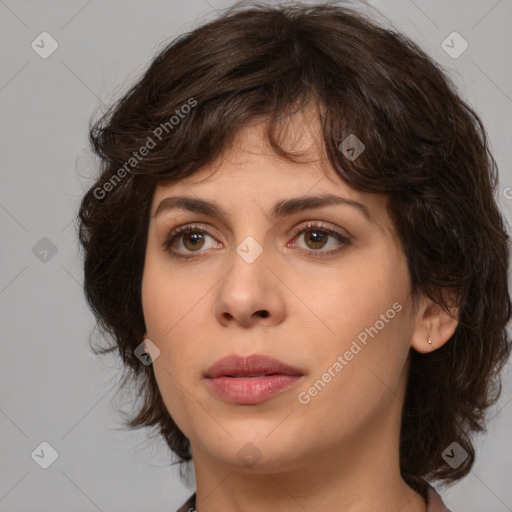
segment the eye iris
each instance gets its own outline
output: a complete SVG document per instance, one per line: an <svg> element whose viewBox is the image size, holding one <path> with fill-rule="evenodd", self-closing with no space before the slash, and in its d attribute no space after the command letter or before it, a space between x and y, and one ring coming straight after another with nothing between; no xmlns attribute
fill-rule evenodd
<svg viewBox="0 0 512 512"><path fill-rule="evenodd" d="M325 245L326 239L328 235L325 234L317 230L313 229L309 229L304 232L307 233L311 233L311 235L310 236L306 236L306 242L309 247L309 242L312 242L313 244L312 248L321 248Z"/></svg>
<svg viewBox="0 0 512 512"><path fill-rule="evenodd" d="M196 232L188 232L190 233L185 233L183 237L184 244L187 249L192 249L192 250L196 249L201 248L204 243L204 236L202 233ZM197 242L201 242L201 245L198 245ZM192 246L189 246L188 243L192 243Z"/></svg>

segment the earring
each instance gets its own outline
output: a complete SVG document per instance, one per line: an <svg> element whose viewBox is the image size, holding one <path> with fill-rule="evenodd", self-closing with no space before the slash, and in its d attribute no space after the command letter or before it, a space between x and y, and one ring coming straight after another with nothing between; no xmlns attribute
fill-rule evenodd
<svg viewBox="0 0 512 512"><path fill-rule="evenodd" d="M431 344L432 344L432 341L429 335L428 338L428 343Z"/></svg>

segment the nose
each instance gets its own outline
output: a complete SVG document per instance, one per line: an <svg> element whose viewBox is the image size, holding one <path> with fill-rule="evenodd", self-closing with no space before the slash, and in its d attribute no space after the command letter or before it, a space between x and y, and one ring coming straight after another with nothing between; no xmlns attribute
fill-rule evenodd
<svg viewBox="0 0 512 512"><path fill-rule="evenodd" d="M218 322L227 327L242 327L247 328L260 324L265 327L276 325L282 322L285 316L286 308L283 293L284 286L275 269L270 268L272 265L266 251L262 252L254 261L248 262L234 250L228 264L230 268L220 282L215 299L215 314Z"/></svg>

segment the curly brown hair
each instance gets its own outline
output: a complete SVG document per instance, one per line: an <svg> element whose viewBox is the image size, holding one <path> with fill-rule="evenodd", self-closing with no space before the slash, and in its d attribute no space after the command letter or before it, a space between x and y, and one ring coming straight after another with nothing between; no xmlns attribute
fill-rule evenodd
<svg viewBox="0 0 512 512"><path fill-rule="evenodd" d="M344 181L356 190L389 195L388 210L406 254L414 296L423 293L448 310L444 290L455 291L459 323L451 339L439 349L421 355L413 349L400 434L400 471L406 483L422 491L424 479L454 481L468 474L476 458L471 433L485 430L485 412L501 393L500 371L510 354L511 344L506 328L512 310L508 289L508 236L495 197L497 177L496 163L489 150L485 128L475 110L463 101L446 73L410 39L353 8L328 3L319 5L259 3L232 7L213 20L177 38L160 51L134 86L89 128L90 144L102 163L98 179L83 198L79 212L79 237L84 253L84 287L87 300L98 321L98 327L113 338L113 344L94 350L98 355L118 350L126 369L124 384L134 384L143 404L125 424L131 428L155 426L181 463L191 459L189 441L174 423L163 402L151 366L143 365L133 353L146 331L141 300L141 284L151 201L158 181L178 182L219 157L240 128L257 119L265 119L267 139L276 153L295 162L296 155L282 150L276 132L281 120L313 103L321 125L323 148L330 164ZM470 455L461 466L453 469L442 460L442 451L456 440ZM340 142L354 133L367 149L353 162L340 151Z"/></svg>

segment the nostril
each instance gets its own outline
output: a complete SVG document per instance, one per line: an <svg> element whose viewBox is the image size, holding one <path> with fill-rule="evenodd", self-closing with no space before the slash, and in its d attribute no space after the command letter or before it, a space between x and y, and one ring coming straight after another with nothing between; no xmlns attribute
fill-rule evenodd
<svg viewBox="0 0 512 512"><path fill-rule="evenodd" d="M262 318L265 318L269 316L269 315L268 311L264 310L258 312Z"/></svg>

